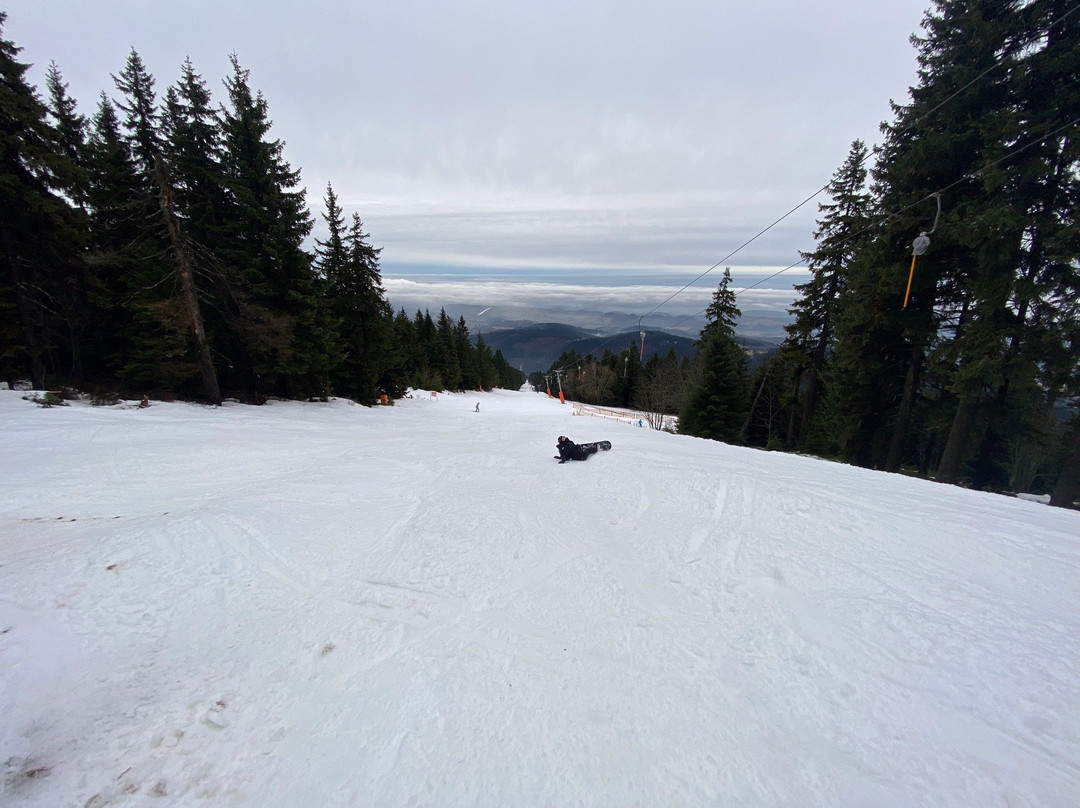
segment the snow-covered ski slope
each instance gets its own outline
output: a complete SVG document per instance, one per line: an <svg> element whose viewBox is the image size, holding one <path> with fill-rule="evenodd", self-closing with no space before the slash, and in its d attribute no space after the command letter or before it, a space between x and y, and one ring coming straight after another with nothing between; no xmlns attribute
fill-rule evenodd
<svg viewBox="0 0 1080 808"><path fill-rule="evenodd" d="M0 397L0 802L7 808L134 806L463 806L896 806L1080 806L1080 513L801 457L761 452L584 417L542 395L512 392L415 398L372 410L341 401L210 408L183 404L42 409L5 390ZM561 466L552 458L559 433L578 441L610 439L614 450Z"/></svg>

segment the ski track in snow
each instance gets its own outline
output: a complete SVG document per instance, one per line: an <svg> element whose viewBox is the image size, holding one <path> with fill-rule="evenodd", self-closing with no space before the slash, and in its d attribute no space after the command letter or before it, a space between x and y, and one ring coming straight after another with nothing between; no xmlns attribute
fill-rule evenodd
<svg viewBox="0 0 1080 808"><path fill-rule="evenodd" d="M0 480L0 800L4 806L250 805L497 806L717 805L1064 806L1080 805L1080 513L805 458L765 453L586 418L538 394L506 393L464 395L420 396L388 408L274 402L266 407L39 408L0 390L7 445ZM560 431L578 440L612 439L614 450L561 466L549 457Z"/></svg>

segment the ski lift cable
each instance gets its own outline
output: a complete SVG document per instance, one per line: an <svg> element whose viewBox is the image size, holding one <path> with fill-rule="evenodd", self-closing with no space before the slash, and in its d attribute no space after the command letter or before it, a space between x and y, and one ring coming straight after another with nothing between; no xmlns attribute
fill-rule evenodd
<svg viewBox="0 0 1080 808"><path fill-rule="evenodd" d="M913 209L928 201L935 200L939 206L932 228L925 234L930 235L936 229L940 213L940 201L943 194L961 184L974 179L1012 157L1022 152L1039 145L1069 128L1080 126L1080 117L1077 117L1042 136L1012 150L980 168L965 175L940 189L927 194L914 202L885 216L880 220L844 237L837 245L845 243L891 222ZM804 263L804 259L763 278L751 285L735 291L735 295L753 288Z"/></svg>
<svg viewBox="0 0 1080 808"><path fill-rule="evenodd" d="M900 135L913 128L1004 63L1005 59L1018 49L1027 45L1037 37L1042 36L1074 13L1080 10L1080 2L1048 24L1044 30L1034 33L1030 39L1026 38L1015 43L1004 53L996 59L992 65L951 94L934 107L899 130ZM827 182L824 186L711 266L687 284L675 292L640 318L639 322L655 312L727 261L747 246L815 198L828 188ZM1022 149L1009 153L998 160L940 190L933 193L884 219L880 224L885 224L901 214L925 201L937 197L940 204L940 195L966 179L972 179ZM773 275L760 280L749 289L799 265L796 263ZM1038 143L1054 135L1059 129L1042 138ZM852 238L860 234L852 234Z"/></svg>
<svg viewBox="0 0 1080 808"><path fill-rule="evenodd" d="M805 263L805 258L789 266L761 279L753 284L733 291L733 293L736 297L741 293L749 290L787 271ZM625 334L611 336L595 347L586 352L584 356L589 356L614 342L619 336L625 336ZM708 311L708 306L706 308L694 313L671 325L669 328L673 328L677 327L683 323L701 316ZM573 366L573 363L566 366L560 370L565 371ZM580 362L576 365L580 368Z"/></svg>
<svg viewBox="0 0 1080 808"><path fill-rule="evenodd" d="M1080 116L1042 136L1008 152L1003 156L906 206L886 216L879 221L847 236L841 243L845 242L885 225L914 208L931 199L936 199L940 205L941 195L964 182L974 179L1013 156L1042 143L1063 131L1080 124ZM828 189L828 183L760 231L639 318L639 329L643 319L654 313L774 227ZM905 132L939 109L1001 64L1000 58L995 63L933 108L899 131ZM751 285L735 291L736 296L805 263L805 258L759 280ZM1047 25L1047 31L1076 12L1080 10L1080 2ZM587 352L587 356L608 345L616 339L617 334ZM680 320L676 325L699 316L707 309ZM1010 52L1021 45L1014 45Z"/></svg>
<svg viewBox="0 0 1080 808"><path fill-rule="evenodd" d="M844 243L885 225L911 210L930 200L936 200L940 207L940 199L943 194L964 182L974 179L1012 157L1030 148L1037 146L1065 130L1080 124L1080 116L1060 126L1043 136L1016 148L978 169L900 209L887 215L879 221L845 237L839 244ZM640 319L650 315L695 283L761 235L825 190L827 185L763 230L651 310ZM801 260L734 292L736 296L803 264L806 260ZM930 232L937 228L937 216L934 225Z"/></svg>
<svg viewBox="0 0 1080 808"><path fill-rule="evenodd" d="M687 289L712 272L754 241L790 216L829 188L827 183L797 205L722 258L684 286L675 292L648 312L639 318L639 322L654 313Z"/></svg>
<svg viewBox="0 0 1080 808"><path fill-rule="evenodd" d="M844 243L885 225L921 204L939 197L949 190L964 182L974 179L1013 156L1038 145L1066 130L1080 124L1080 116L1060 126L1043 136L1014 149L997 159L980 168L900 209L889 214L879 221L845 237L840 243ZM803 259L760 279L751 285L733 291L735 297L807 262ZM650 311L650 315L724 262L726 258L711 267ZM609 345L621 335L614 335L585 353L588 356ZM675 323L673 327L707 312L707 308ZM796 207L768 227L771 227L799 208ZM819 191L805 201L808 201L818 195ZM770 228L766 228L760 232L759 236ZM748 244L754 239L750 239L742 247ZM735 254L737 250L730 253L728 257Z"/></svg>

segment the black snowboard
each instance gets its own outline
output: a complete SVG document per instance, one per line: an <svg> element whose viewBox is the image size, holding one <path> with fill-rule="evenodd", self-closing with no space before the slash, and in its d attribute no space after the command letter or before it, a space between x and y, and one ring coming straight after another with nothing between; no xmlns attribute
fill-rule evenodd
<svg viewBox="0 0 1080 808"><path fill-rule="evenodd" d="M611 449L611 442L606 440L602 441L579 444L583 449L588 450L594 447L600 450L606 451Z"/></svg>
<svg viewBox="0 0 1080 808"><path fill-rule="evenodd" d="M607 440L587 443L577 444L577 456L565 459L556 454L555 458L561 463L565 463L567 459L578 460L584 460L601 450L606 451L611 449L611 443Z"/></svg>

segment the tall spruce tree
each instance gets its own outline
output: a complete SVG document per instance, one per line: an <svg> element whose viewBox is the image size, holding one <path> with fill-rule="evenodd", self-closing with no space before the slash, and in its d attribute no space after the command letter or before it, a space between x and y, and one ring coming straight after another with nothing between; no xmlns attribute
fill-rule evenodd
<svg viewBox="0 0 1080 808"><path fill-rule="evenodd" d="M85 116L78 112L77 102L68 93L68 87L56 62L51 62L47 73L46 82L48 94L48 107L61 151L68 159L68 165L73 173L65 184L73 202L81 208L85 206L86 187L87 181L85 167L87 140L89 132L89 123Z"/></svg>
<svg viewBox="0 0 1080 808"><path fill-rule="evenodd" d="M879 208L889 215L849 272L849 291L837 334L836 384L843 393L838 406L847 453L858 464L895 469L912 450L909 431L924 383L928 357L938 354L961 313L970 307L970 278L985 261L993 233L981 232L992 216L976 172L995 152L1008 112L1002 74L994 71L996 55L1007 45L1004 23L1011 3L940 0L924 21L925 35L914 38L919 66L919 84L911 89L911 103L894 106L896 121L883 127L887 138L878 151L874 174L874 192ZM915 236L930 229L935 219L934 192L943 191L944 210L928 251L919 258L910 297L905 308L907 272Z"/></svg>
<svg viewBox="0 0 1080 808"><path fill-rule="evenodd" d="M2 37L6 14L0 11L0 264L4 268L0 278L0 337L0 360L4 376L9 382L28 373L36 389L44 389L49 366L62 374L70 372L70 361L62 363L52 349L60 323L53 313L56 296L63 293L64 285L78 279L78 255L82 228L68 199L76 195L71 181L75 174L73 163L65 153L60 133L48 122L48 110L26 78L29 65L18 61L19 47Z"/></svg>
<svg viewBox="0 0 1080 808"><path fill-rule="evenodd" d="M740 442L740 435L747 413L747 379L745 350L735 341L735 326L741 314L730 286L731 280L730 269L725 268L723 277L706 312L706 323L699 338L697 359L700 369L700 382L691 386L679 411L679 432L734 443Z"/></svg>
<svg viewBox="0 0 1080 808"><path fill-rule="evenodd" d="M135 248L143 228L141 186L127 143L123 136L116 108L103 92L88 133L86 152L87 189L86 194L89 223L89 295L92 315L88 331L88 342L93 348L92 374L103 383L117 378L129 355L132 336L132 308L127 304L129 297L127 279L135 272Z"/></svg>
<svg viewBox="0 0 1080 808"><path fill-rule="evenodd" d="M68 94L68 86L54 61L49 67L46 78L48 108L69 175L59 179L65 197L77 207L77 227L80 233L79 247L85 248L88 235L86 213L88 178L86 171L86 159L88 120L78 112L76 101ZM84 382L86 370L84 358L86 334L93 317L88 292L90 276L84 250L80 248L78 260L71 260L65 280L56 288L53 306L64 326L64 339L70 359L70 374L72 382L78 384Z"/></svg>
<svg viewBox="0 0 1080 808"><path fill-rule="evenodd" d="M1026 70L1017 74L1020 120L1029 139L1040 138L1036 146L1021 151L1014 171L1015 189L1028 199L1023 211L1025 227L1018 282L1013 295L1017 321L1025 326L1025 341L1019 353L1020 379L1028 378L1022 367L1033 368L1038 391L1045 391L1041 401L1042 429L1038 423L1019 439L1022 448L1032 447L1045 457L1055 445L1069 446L1061 465L1052 470L1058 474L1056 484L1049 485L1051 504L1069 507L1080 495L1080 428L1074 428L1071 436L1053 415L1061 399L1072 400L1074 414L1080 397L1080 210L1080 138L1075 136L1076 121L1080 119L1080 18L1073 3L1053 0L1028 7L1028 39L1037 43L1026 62Z"/></svg>
<svg viewBox="0 0 1080 808"><path fill-rule="evenodd" d="M423 354L416 327L402 307L394 317L391 334L391 339L386 374L388 378L387 387L390 394L396 398L404 394L407 387L419 385L420 372L423 362Z"/></svg>
<svg viewBox="0 0 1080 808"><path fill-rule="evenodd" d="M224 175L229 195L223 218L225 234L218 251L221 258L239 271L243 280L242 293L237 295L240 311L235 323L243 355L230 358L233 366L248 368L248 382L258 397L268 392L293 396L319 394L318 368L327 352L328 333L311 307L316 305L315 278L309 257L301 246L313 227L298 173L283 159L283 142L268 137L272 126L263 94L251 92L248 75L235 54L230 57L233 73L225 82L230 102L222 114Z"/></svg>
<svg viewBox="0 0 1080 808"><path fill-rule="evenodd" d="M118 246L123 259L116 265L121 273L122 299L130 314L126 332L127 348L120 376L128 387L144 391L176 392L197 376L197 364L190 350L183 302L179 294L175 269L169 258L168 234L162 219L156 167L162 153L162 130L155 89L156 82L134 47L129 53L123 70L112 77L120 94L115 104L123 115L120 129L135 186L123 205L132 233L131 240ZM115 192L122 193L128 190L126 176Z"/></svg>
<svg viewBox="0 0 1080 808"><path fill-rule="evenodd" d="M1014 448L1039 431L1048 409L1051 386L1055 335L1067 334L1063 304L1077 289L1077 254L1076 244L1077 152L1061 122L1080 118L1080 95L1075 86L1080 73L1080 24L1063 3L1013 4L997 13L976 18L977 30L986 30L983 46L995 63L985 104L983 123L991 135L970 177L978 182L965 222L972 260L958 279L959 297L952 340L941 346L955 407L936 476L941 481L969 480L974 486L997 489L1010 487ZM972 10L949 4L941 17L960 19L971 29Z"/></svg>
<svg viewBox="0 0 1080 808"><path fill-rule="evenodd" d="M418 356L418 363L416 373L417 385L435 390L446 389L440 372L440 366L441 356L439 332L428 310L422 312L417 310L413 320Z"/></svg>
<svg viewBox="0 0 1080 808"><path fill-rule="evenodd" d="M435 360L434 367L438 377L441 381L441 389L454 390L460 389L462 377L462 370L458 345L458 338L454 322L443 308L440 312L437 323L437 336Z"/></svg>
<svg viewBox="0 0 1080 808"><path fill-rule="evenodd" d="M327 240L317 240L316 265L324 284L328 312L333 320L339 356L333 367L334 390L365 404L373 404L383 383L383 370L389 366L390 310L382 296L377 263L378 250L369 245L358 216L354 216L352 227L346 227L344 215L332 187L328 183L323 216L328 230Z"/></svg>
<svg viewBox="0 0 1080 808"><path fill-rule="evenodd" d="M115 85L122 95L117 105L124 114L123 126L126 131L131 155L135 163L138 174L147 187L147 199L156 200L156 190L153 178L157 158L162 154L162 138L161 116L158 109L155 88L156 81L147 69L140 55L132 48L122 71L113 77Z"/></svg>
<svg viewBox="0 0 1080 808"><path fill-rule="evenodd" d="M213 106L210 90L188 59L183 62L179 81L167 89L163 116L164 152L174 186L176 207L190 238L212 253L220 240L227 194L223 165L222 129L219 111Z"/></svg>
<svg viewBox="0 0 1080 808"><path fill-rule="evenodd" d="M349 260L349 281L345 288L348 296L354 300L354 306L347 321L351 326L346 336L356 348L356 368L357 392L360 399L374 401L380 391L390 383L388 353L390 348L393 311L386 299L379 266L380 249L373 246L358 214L353 213L346 240Z"/></svg>
<svg viewBox="0 0 1080 808"><path fill-rule="evenodd" d="M211 403L219 404L221 397L204 325L195 275L195 254L175 203L175 189L167 160L163 116L158 108L154 89L155 83L135 49L131 50L123 71L113 78L122 95L118 105L125 114L124 129L140 190L133 205L142 227L136 242L126 249L137 252L125 279L132 312L131 350L121 374L128 384L185 393L200 391Z"/></svg>
<svg viewBox="0 0 1080 808"><path fill-rule="evenodd" d="M374 403L381 389L390 389L393 385L391 350L393 314L384 296L378 264L379 249L371 245L358 215L354 213L350 227L346 227L344 215L332 187L328 183L323 217L327 225L327 240L317 240L316 267L324 280L328 306L341 346L341 357L334 369L335 389L365 404Z"/></svg>
<svg viewBox="0 0 1080 808"><path fill-rule="evenodd" d="M832 201L819 206L818 228L814 235L818 247L812 252L801 254L809 266L811 280L794 288L799 295L792 307L794 321L786 327L788 335L782 348L786 370L792 375L791 386L794 392L787 445L799 448L804 446L815 415L821 402L825 367L832 354L840 305L848 285L848 270L866 239L870 218L871 198L865 189L867 149L863 141L855 140L845 161L825 189Z"/></svg>

